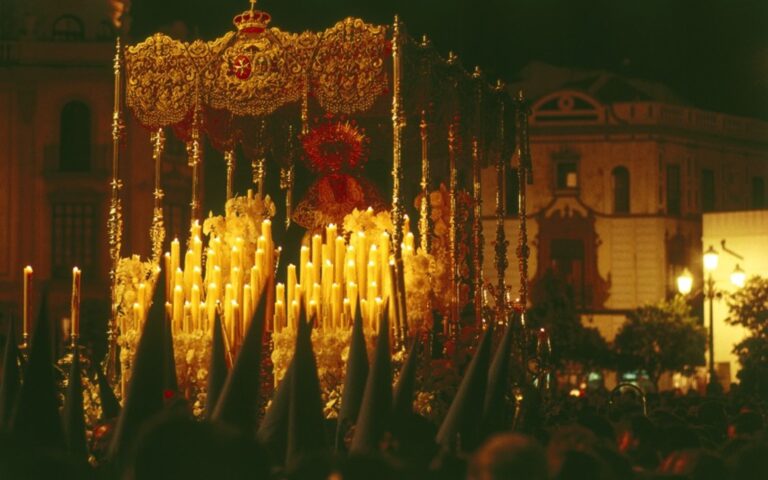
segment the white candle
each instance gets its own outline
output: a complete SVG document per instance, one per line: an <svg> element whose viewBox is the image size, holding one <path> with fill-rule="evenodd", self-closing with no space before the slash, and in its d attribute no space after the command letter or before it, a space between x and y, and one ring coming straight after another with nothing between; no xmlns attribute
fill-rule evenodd
<svg viewBox="0 0 768 480"><path fill-rule="evenodd" d="M172 316L172 326L176 332L182 325L183 312L184 302L184 293L183 288L178 284L174 289L173 301L172 308L173 313Z"/></svg>
<svg viewBox="0 0 768 480"><path fill-rule="evenodd" d="M171 260L170 271L175 272L180 266L180 244L178 239L174 237L174 239L171 243Z"/></svg>
<svg viewBox="0 0 768 480"><path fill-rule="evenodd" d="M71 306L71 315L72 335L73 343L79 335L80 327L80 307L81 289L81 270L77 267L73 267L73 276Z"/></svg>
<svg viewBox="0 0 768 480"><path fill-rule="evenodd" d="M191 322L192 330L200 329L200 303L201 298L200 289L197 284L192 286L190 305L191 309Z"/></svg>
<svg viewBox="0 0 768 480"><path fill-rule="evenodd" d="M23 271L23 338L25 343L29 337L32 308L32 286L33 270L31 266L26 266Z"/></svg>

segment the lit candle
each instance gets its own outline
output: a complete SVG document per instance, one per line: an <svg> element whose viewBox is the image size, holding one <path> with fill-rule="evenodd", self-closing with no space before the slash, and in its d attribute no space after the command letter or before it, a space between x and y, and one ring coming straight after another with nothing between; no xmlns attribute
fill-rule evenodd
<svg viewBox="0 0 768 480"><path fill-rule="evenodd" d="M314 303L315 307L314 313L317 317L317 325L323 326L321 316L320 306L321 307L320 300L321 302L321 285L317 283L314 283L311 297L310 304ZM313 311L311 307L309 311Z"/></svg>
<svg viewBox="0 0 768 480"><path fill-rule="evenodd" d="M23 270L23 338L25 345L29 337L32 308L32 286L33 270L31 266L26 266Z"/></svg>
<svg viewBox="0 0 768 480"><path fill-rule="evenodd" d="M274 268L274 246L272 242L272 234L271 221L272 220L268 219L263 220L261 225L262 229L262 235L265 240L265 248L266 252L267 268L266 274L268 278Z"/></svg>
<svg viewBox="0 0 768 480"><path fill-rule="evenodd" d="M353 319L351 304L349 298L343 298L343 327L349 327Z"/></svg>
<svg viewBox="0 0 768 480"><path fill-rule="evenodd" d="M216 307L218 298L218 289L217 284L211 283L208 287L206 302L207 313L209 324L213 322L215 318Z"/></svg>
<svg viewBox="0 0 768 480"><path fill-rule="evenodd" d="M290 305L295 298L295 289L297 281L296 270L296 266L290 263L287 268L287 278L286 282L287 288L287 294L286 305Z"/></svg>
<svg viewBox="0 0 768 480"><path fill-rule="evenodd" d="M277 333L280 332L283 322L282 315L283 307L283 302L278 299L275 303L275 310L273 320L273 332Z"/></svg>
<svg viewBox="0 0 768 480"><path fill-rule="evenodd" d="M183 326L182 331L187 333L191 331L191 301L185 301L183 306L182 319L182 324Z"/></svg>
<svg viewBox="0 0 768 480"><path fill-rule="evenodd" d="M390 250L390 237L387 232L383 232L379 241L380 263L381 265L385 265L389 262Z"/></svg>
<svg viewBox="0 0 768 480"><path fill-rule="evenodd" d="M167 251L164 255L164 259L165 271L167 272L165 282L165 298L170 298L171 292L172 278L167 278L175 271L172 266L171 255Z"/></svg>
<svg viewBox="0 0 768 480"><path fill-rule="evenodd" d="M200 267L202 264L202 242L198 235L194 235L192 242L192 250L193 254L192 259L193 260L192 267Z"/></svg>
<svg viewBox="0 0 768 480"><path fill-rule="evenodd" d="M177 238L173 238L175 239L171 242L171 261L170 270L175 272L178 267L179 269L180 263L180 244Z"/></svg>
<svg viewBox="0 0 768 480"><path fill-rule="evenodd" d="M310 323L314 321L316 325L319 325L319 319L317 318L319 315L318 308L318 304L315 300L311 300L309 303L309 319Z"/></svg>
<svg viewBox="0 0 768 480"><path fill-rule="evenodd" d="M213 285L219 286L220 289L223 284L222 281L222 269L218 266L214 266ZM217 295L213 297L216 300L220 300L221 295L223 292L219 290L216 290Z"/></svg>
<svg viewBox="0 0 768 480"><path fill-rule="evenodd" d="M346 251L346 245L344 241L344 238L339 236L340 237L336 237L335 244L334 272L335 276L334 279L335 283L343 284L344 278L344 263Z"/></svg>
<svg viewBox="0 0 768 480"><path fill-rule="evenodd" d="M330 260L326 260L323 265L322 278L322 300L323 304L327 305L330 301L331 287L333 283L333 265Z"/></svg>
<svg viewBox="0 0 768 480"><path fill-rule="evenodd" d="M218 260L216 252L212 247L207 250L207 255L205 271L205 279L206 283L210 283L213 279L213 267L217 264Z"/></svg>
<svg viewBox="0 0 768 480"><path fill-rule="evenodd" d="M358 300L358 287L355 281L350 281L347 285L347 297L350 302L350 307L353 315L350 320L353 320L356 311Z"/></svg>
<svg viewBox="0 0 768 480"><path fill-rule="evenodd" d="M411 250L411 254L414 249L414 235L412 232L408 232L405 236L405 247L410 250Z"/></svg>
<svg viewBox="0 0 768 480"><path fill-rule="evenodd" d="M342 293L340 287L338 283L333 283L331 289L331 323L333 328L337 328L341 326L342 298Z"/></svg>
<svg viewBox="0 0 768 480"><path fill-rule="evenodd" d="M367 269L367 275L368 285L374 284L374 285L378 286L377 264L372 260L368 262ZM370 301L378 294L377 290L373 297L366 295L366 298Z"/></svg>
<svg viewBox="0 0 768 480"><path fill-rule="evenodd" d="M368 249L366 242L365 232L361 231L357 235L357 244L355 248L357 256L356 260L357 272L357 277L355 281L364 288L368 284L366 276L367 272L366 267L368 263L367 257ZM364 297L365 291L359 293Z"/></svg>
<svg viewBox="0 0 768 480"><path fill-rule="evenodd" d="M322 262L322 237L316 233L312 238L312 249L311 253L312 257L312 264L318 267L316 271L315 271L312 279L312 283L320 283L320 278Z"/></svg>
<svg viewBox="0 0 768 480"><path fill-rule="evenodd" d="M178 284L174 289L172 309L172 324L174 331L178 331L179 328L181 328L182 324L184 309L184 293L183 288Z"/></svg>
<svg viewBox="0 0 768 480"><path fill-rule="evenodd" d="M381 316L383 312L383 300L379 297L375 297L374 310L374 317L376 324L376 330L379 335L383 334L387 334L387 332L380 332L381 322Z"/></svg>
<svg viewBox="0 0 768 480"><path fill-rule="evenodd" d="M197 285L193 285L191 292L191 298L190 302L191 306L191 320L192 330L200 329L200 308L201 298L200 289Z"/></svg>
<svg viewBox="0 0 768 480"><path fill-rule="evenodd" d="M81 288L81 270L77 267L73 267L72 287L71 310L71 328L73 345L75 344L79 335L80 327L80 310Z"/></svg>
<svg viewBox="0 0 768 480"><path fill-rule="evenodd" d="M306 264L309 262L310 252L309 247L302 245L300 252L300 259L299 264L300 272L300 283L305 290L308 284L311 283L307 277L305 269Z"/></svg>
<svg viewBox="0 0 768 480"><path fill-rule="evenodd" d="M337 236L337 226L331 222L326 228L326 244L329 248L329 250L333 248L335 240Z"/></svg>
<svg viewBox="0 0 768 480"><path fill-rule="evenodd" d="M265 254L264 249L258 248L255 254L255 260L254 264L257 268L259 272L259 285L261 289L266 280L268 272L267 266L266 265Z"/></svg>
<svg viewBox="0 0 768 480"><path fill-rule="evenodd" d="M235 245L236 246L232 246L230 256L230 264L231 268L239 268L241 264L241 260L240 249Z"/></svg>
<svg viewBox="0 0 768 480"><path fill-rule="evenodd" d="M367 280L370 281L375 280L381 286L381 277L380 258L379 249L376 244L372 244L370 248L368 259L369 259L369 263L373 262L375 267L374 268L374 278L368 277Z"/></svg>
<svg viewBox="0 0 768 480"><path fill-rule="evenodd" d="M240 304L242 303L243 283L242 280L242 270L238 267L234 267L231 271L230 281L232 285L233 293L232 299L235 300Z"/></svg>
<svg viewBox="0 0 768 480"><path fill-rule="evenodd" d="M275 293L276 301L278 300L282 302L285 302L285 285L282 283L277 283L275 287Z"/></svg>
<svg viewBox="0 0 768 480"><path fill-rule="evenodd" d="M249 325L253 314L252 308L252 299L251 286L248 284L246 284L243 289L243 306L242 310L243 322L243 332L247 331Z"/></svg>
<svg viewBox="0 0 768 480"><path fill-rule="evenodd" d="M241 311L240 306L236 300L232 300L232 311L231 334L231 341L230 345L234 345L239 342L239 331L238 326L240 323Z"/></svg>

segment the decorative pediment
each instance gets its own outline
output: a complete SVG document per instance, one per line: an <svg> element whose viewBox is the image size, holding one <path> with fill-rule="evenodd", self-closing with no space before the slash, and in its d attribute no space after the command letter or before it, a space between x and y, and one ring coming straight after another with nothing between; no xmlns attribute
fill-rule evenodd
<svg viewBox="0 0 768 480"><path fill-rule="evenodd" d="M582 92L571 90L556 92L544 97L535 103L532 109L532 123L602 123L605 117L602 105L593 98Z"/></svg>

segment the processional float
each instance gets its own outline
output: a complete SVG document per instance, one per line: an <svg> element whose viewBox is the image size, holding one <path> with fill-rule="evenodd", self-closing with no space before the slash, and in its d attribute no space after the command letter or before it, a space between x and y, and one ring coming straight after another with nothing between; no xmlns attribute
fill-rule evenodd
<svg viewBox="0 0 768 480"><path fill-rule="evenodd" d="M223 318L230 356L234 356L261 289L267 291L276 378L281 336L294 333L299 304L315 315L317 330L343 337L357 308L375 333L380 315L389 311L393 343L402 348L408 335L426 334L446 342L456 341L463 327L520 322L519 348L522 371L537 376L544 370L528 368L525 322L529 252L526 228L526 185L532 178L527 133L528 112L523 97L510 98L503 83L489 84L479 68L468 74L454 54L441 58L427 38L411 39L396 16L393 25L374 25L350 17L321 32L290 33L268 25L271 17L251 3L250 9L233 18L236 30L212 41L181 42L159 33L127 48L118 41L114 61L115 89L111 199L108 223L111 266L112 313L108 328L107 372L114 384L130 370L131 337L135 338L146 313L157 270L165 268L167 307L176 342L188 342L186 351L204 343L216 314ZM124 228L121 200L120 154L128 112L150 133L154 182L150 256L145 260L135 255L124 257L121 239ZM184 142L191 171L190 233L183 256L179 240L167 241L163 215L162 165L166 136L174 135ZM519 235L516 252L520 276L520 294L515 298L505 280L508 262L503 185L512 163L519 173ZM495 282L483 278L483 248L481 168L494 165L498 184L495 201ZM220 162L226 173L226 207L224 216L202 218L200 174L203 162ZM364 177L363 162L383 163L391 154L391 179L378 185ZM251 166L253 186L247 195L235 196L233 180L237 163ZM306 233L304 241L295 245L297 252L281 251L272 235L283 238L293 228ZM298 177L315 179L302 198L295 198ZM278 276L277 265L286 257L299 259ZM418 243L410 230L409 205L414 206ZM279 177L279 190L268 196L268 176ZM381 191L391 188L391 202L383 202Z"/></svg>

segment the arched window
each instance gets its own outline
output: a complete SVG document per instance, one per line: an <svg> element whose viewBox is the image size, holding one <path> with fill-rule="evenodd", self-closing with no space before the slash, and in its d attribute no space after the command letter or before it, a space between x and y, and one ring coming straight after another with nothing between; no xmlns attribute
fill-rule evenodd
<svg viewBox="0 0 768 480"><path fill-rule="evenodd" d="M630 213L630 180L628 168L620 166L613 169L612 173L614 200L614 213Z"/></svg>
<svg viewBox="0 0 768 480"><path fill-rule="evenodd" d="M81 19L73 15L61 15L54 23L52 35L54 40L72 41L83 40L85 35L84 30L84 25Z"/></svg>
<svg viewBox="0 0 768 480"><path fill-rule="evenodd" d="M85 172L90 170L91 164L91 115L89 107L85 103L78 101L73 101L66 104L61 111L60 124L60 142L59 169L64 172Z"/></svg>

